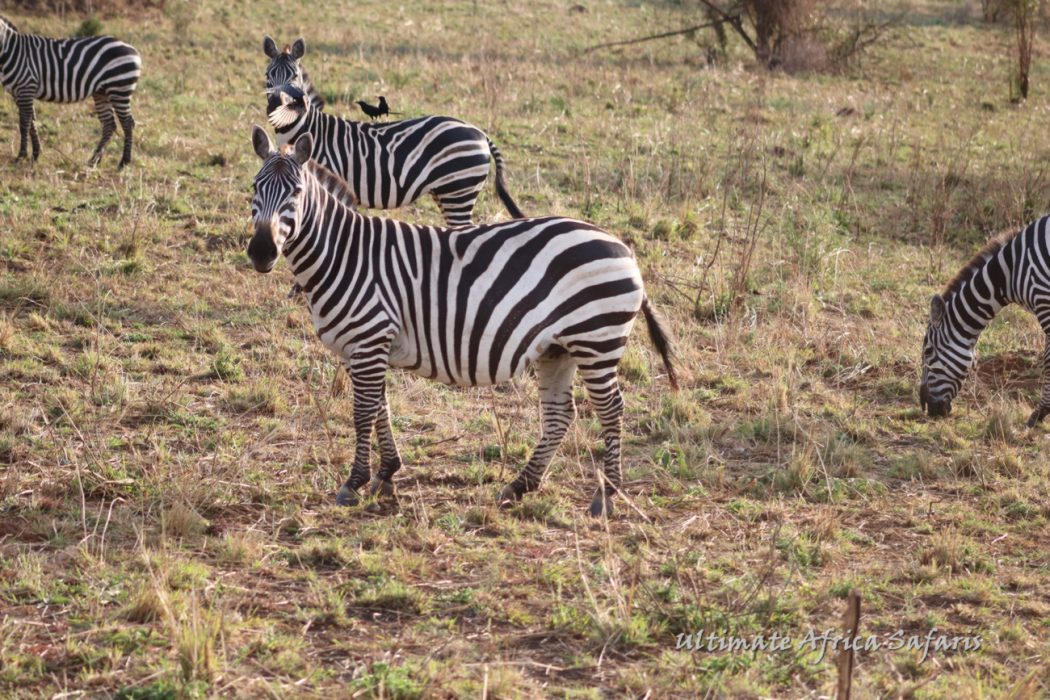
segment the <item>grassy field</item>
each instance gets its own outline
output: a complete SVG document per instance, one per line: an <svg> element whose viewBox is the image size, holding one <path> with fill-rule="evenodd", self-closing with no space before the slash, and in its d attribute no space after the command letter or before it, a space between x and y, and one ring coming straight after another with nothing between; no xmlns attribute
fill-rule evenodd
<svg viewBox="0 0 1050 700"><path fill-rule="evenodd" d="M88 105L38 107L44 153L35 167L9 162L17 149L17 113L9 96L0 105L0 697L828 697L835 691L834 656L801 641L839 626L849 590L863 594L863 635L980 635L978 651L872 650L858 653L854 698L1034 698L1050 693L1050 432L1022 427L1038 391L1043 336L1033 318L1009 308L980 340L978 366L947 420L928 420L919 410L915 385L928 301L990 234L1050 211L1050 64L1045 42L1037 41L1031 100L1019 107L1008 102L1011 32L979 23L978 2L919 0L899 4L899 25L844 74L791 76L758 70L738 45L724 64L709 69L701 46L685 38L579 55L591 43L653 33L703 21L675 2L362 2L342 11L333 3L169 0L167 12L103 20L103 30L132 42L144 54L134 166L117 174L118 143L93 172L84 168L99 131ZM541 490L507 513L494 507L498 491L523 463L539 432L536 390L530 378L496 389L454 390L395 372L389 378L395 429L405 458L399 511L377 515L334 506L334 493L349 471L351 427L347 382L315 336L283 262L269 277L253 273L246 256L250 185L257 167L249 127L264 120L262 37L267 32L281 43L306 36L306 66L337 112L354 116L351 100L385 94L396 111L457 115L486 129L508 160L510 188L525 212L584 217L623 237L637 250L652 298L669 318L688 379L675 395L640 328L621 368L626 394L625 501L607 523L586 517L599 445L597 421L585 403ZM675 650L677 634L788 635L794 643L782 653ZM9 15L22 29L54 35L71 34L84 18ZM396 216L437 223L438 209L427 201ZM506 217L490 188L481 199L481 221Z"/></svg>

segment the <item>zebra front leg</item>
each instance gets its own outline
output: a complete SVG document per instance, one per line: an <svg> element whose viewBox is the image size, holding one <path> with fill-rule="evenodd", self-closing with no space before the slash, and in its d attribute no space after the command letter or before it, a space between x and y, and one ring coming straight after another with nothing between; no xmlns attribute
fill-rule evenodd
<svg viewBox="0 0 1050 700"><path fill-rule="evenodd" d="M1043 355L1042 384L1040 402L1028 419L1027 424L1029 428L1036 427L1050 412L1050 331L1046 335L1046 343Z"/></svg>
<svg viewBox="0 0 1050 700"><path fill-rule="evenodd" d="M380 467L370 486L369 492L370 496L396 500L396 492L392 481L393 475L402 467L402 461L394 439L390 417L389 407L384 384L383 391L383 396L380 403L375 428L378 438L381 457Z"/></svg>
<svg viewBox="0 0 1050 700"><path fill-rule="evenodd" d="M383 352L381 357L366 357L357 363L352 359L347 365L353 391L355 442L355 454L350 476L338 492L336 501L338 505L357 505L360 501L357 489L370 481L370 471L371 437L383 399L387 355Z"/></svg>
<svg viewBox="0 0 1050 700"><path fill-rule="evenodd" d="M19 153L16 160L21 160L27 157L29 139L31 134L33 143L33 160L35 161L39 154L39 143L35 128L34 91L28 89L17 92L15 98L19 113L19 124L20 142Z"/></svg>
<svg viewBox="0 0 1050 700"><path fill-rule="evenodd" d="M499 499L500 506L505 508L520 500L524 494L537 488L568 428L575 416L575 408L572 395L572 381L575 369L575 361L558 347L553 353L549 351L534 365L540 396L542 430L540 439L529 461L515 479L502 490Z"/></svg>
<svg viewBox="0 0 1050 700"><path fill-rule="evenodd" d="M619 388L615 366L592 369L580 368L587 390L589 398L597 413L600 421L605 448L603 471L599 478L599 485L589 510L591 516L612 515L612 497L619 489L622 480L620 448L624 402Z"/></svg>
<svg viewBox="0 0 1050 700"><path fill-rule="evenodd" d="M111 139L116 130L116 121L113 108L106 95L99 93L94 95L95 110L102 127L102 132L100 140L93 154L88 163L89 167L95 167L100 160L104 149Z"/></svg>

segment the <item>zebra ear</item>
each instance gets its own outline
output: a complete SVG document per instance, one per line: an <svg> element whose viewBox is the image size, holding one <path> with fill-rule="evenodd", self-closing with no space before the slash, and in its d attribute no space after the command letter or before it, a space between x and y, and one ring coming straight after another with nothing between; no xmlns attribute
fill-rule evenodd
<svg viewBox="0 0 1050 700"><path fill-rule="evenodd" d="M311 158L314 144L312 135L309 133L304 133L295 141L294 150L295 158L299 164L304 164Z"/></svg>
<svg viewBox="0 0 1050 700"><path fill-rule="evenodd" d="M301 37L295 41L292 47L291 54L294 59L299 60L305 54L306 48L304 39Z"/></svg>
<svg viewBox="0 0 1050 700"><path fill-rule="evenodd" d="M254 125L252 133L252 142L255 151L260 158L265 160L270 155L274 152L273 144L265 130L258 125Z"/></svg>
<svg viewBox="0 0 1050 700"><path fill-rule="evenodd" d="M943 318L945 307L944 298L940 295L934 295L931 300L930 319L930 323L934 326L939 326Z"/></svg>
<svg viewBox="0 0 1050 700"><path fill-rule="evenodd" d="M279 93L280 95L280 101L282 106L286 106L293 103L293 99L290 95L283 91Z"/></svg>
<svg viewBox="0 0 1050 700"><path fill-rule="evenodd" d="M270 36L266 35L263 41L263 50L266 56L272 59L277 56L278 50L274 40Z"/></svg>

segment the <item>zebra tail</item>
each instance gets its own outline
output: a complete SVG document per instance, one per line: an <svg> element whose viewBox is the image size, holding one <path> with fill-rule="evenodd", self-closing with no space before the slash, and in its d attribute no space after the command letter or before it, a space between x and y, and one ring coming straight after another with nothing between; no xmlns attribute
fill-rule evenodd
<svg viewBox="0 0 1050 700"><path fill-rule="evenodd" d="M671 361L674 353L672 342L664 320L652 306L646 296L642 303L642 309L650 337L655 347L661 356L668 375L669 382L672 388L676 390L679 388L677 373Z"/></svg>
<svg viewBox="0 0 1050 700"><path fill-rule="evenodd" d="M503 159L501 154L491 139L487 139L489 148L495 162L495 186L497 194L512 217L516 219L526 218L526 215L519 209L506 187L503 170Z"/></svg>

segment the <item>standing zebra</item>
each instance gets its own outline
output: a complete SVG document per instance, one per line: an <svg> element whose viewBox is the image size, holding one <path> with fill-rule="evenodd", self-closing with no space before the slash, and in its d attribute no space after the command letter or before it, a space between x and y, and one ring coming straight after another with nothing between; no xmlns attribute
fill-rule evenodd
<svg viewBox="0 0 1050 700"><path fill-rule="evenodd" d="M1050 217L1044 217L1030 224L1020 232L1006 232L990 240L977 254L948 284L942 293L933 297L923 347L920 405L933 417L950 414L952 400L957 394L968 371L975 363L975 347L978 337L1002 307L1015 302L1035 314L1046 336L1046 345L1043 355L1042 391L1040 402L1028 420L1028 427L1035 427L1050 411Z"/></svg>
<svg viewBox="0 0 1050 700"><path fill-rule="evenodd" d="M502 155L489 138L477 127L450 117L431 116L377 124L342 119L317 111L309 95L295 85L285 84L271 91L268 103L268 119L275 129L279 145L293 142L302 134L311 133L315 147L314 159L346 181L358 202L367 208L388 209L404 206L429 193L434 197L449 226L470 225L475 202L488 177L490 160L495 161L495 190L513 219L524 217L504 185Z"/></svg>
<svg viewBox="0 0 1050 700"><path fill-rule="evenodd" d="M304 39L300 37L290 46L285 46L283 51L278 51L276 43L270 36L265 36L263 42L263 48L265 55L271 59L266 70L266 87L269 91L278 86L288 83L298 86L308 94L314 106L319 110L323 110L325 105L323 98L301 65L301 59L307 50Z"/></svg>
<svg viewBox="0 0 1050 700"><path fill-rule="evenodd" d="M270 272L282 252L306 295L316 331L324 345L340 357L352 381L356 446L352 472L337 496L338 504L358 503L357 489L368 482L372 430L378 434L382 462L370 493L393 496L392 476L402 465L392 434L385 385L387 367L403 368L430 379L461 386L489 385L510 380L532 365L538 379L542 416L542 435L528 464L501 493L500 504L509 504L537 486L575 414L572 392L572 376L578 368L600 421L605 445L603 475L589 511L593 516L611 512L611 499L621 483L620 436L624 406L615 371L635 318L641 309L673 386L677 386L667 334L646 298L639 269L630 250L615 238L585 222L553 217L510 221L500 224L448 230L359 215L355 210L353 194L337 175L310 158L314 147L309 133L278 153L266 133L256 125L252 143L263 164L255 178L252 208L253 236L246 251L257 272Z"/></svg>
<svg viewBox="0 0 1050 700"><path fill-rule="evenodd" d="M20 149L18 159L27 157L27 137L32 137L33 161L39 157L40 145L34 120L34 99L53 102L77 102L93 96L96 113L102 125L102 136L88 164L97 165L104 149L116 131L116 117L120 122L124 135L124 147L120 168L131 162L134 121L130 109L130 100L141 72L141 60L136 48L108 36L74 39L55 39L20 33L12 23L0 16L0 84L13 95L19 110Z"/></svg>

